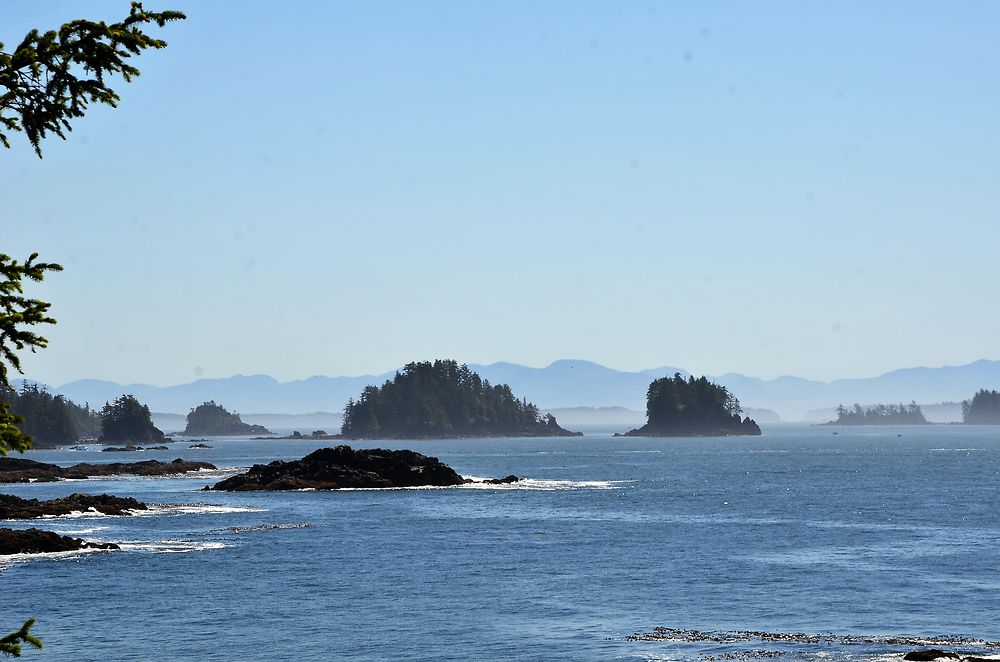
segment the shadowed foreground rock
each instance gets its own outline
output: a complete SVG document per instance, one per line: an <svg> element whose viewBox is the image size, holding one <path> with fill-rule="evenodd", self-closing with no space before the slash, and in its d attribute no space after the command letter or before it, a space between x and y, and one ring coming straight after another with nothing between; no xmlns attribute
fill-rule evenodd
<svg viewBox="0 0 1000 662"><path fill-rule="evenodd" d="M95 495L77 493L66 497L42 501L35 499L23 499L12 495L0 494L0 519L28 519L41 517L46 515L53 516L65 515L74 512L87 512L92 509L102 514L121 516L130 515L132 510L148 510L147 505L132 498L117 497L105 494Z"/></svg>
<svg viewBox="0 0 1000 662"><path fill-rule="evenodd" d="M356 450L344 445L320 449L297 461L275 461L265 465L253 465L248 472L224 480L205 490L238 491L269 490L375 488L460 485L467 482L452 469L438 460L409 450L366 449Z"/></svg>
<svg viewBox="0 0 1000 662"><path fill-rule="evenodd" d="M61 536L53 532L33 528L24 530L15 530L7 528L0 528L0 555L43 553L73 551L87 548L104 549L120 549L115 543L94 543L67 536Z"/></svg>
<svg viewBox="0 0 1000 662"><path fill-rule="evenodd" d="M64 468L56 465L18 458L0 457L0 483L49 482L65 479L84 479L93 477L123 475L154 476L176 475L206 469L215 470L216 466L204 462L186 461L179 458L169 462L162 462L154 460L130 463L119 463L97 464L83 463Z"/></svg>

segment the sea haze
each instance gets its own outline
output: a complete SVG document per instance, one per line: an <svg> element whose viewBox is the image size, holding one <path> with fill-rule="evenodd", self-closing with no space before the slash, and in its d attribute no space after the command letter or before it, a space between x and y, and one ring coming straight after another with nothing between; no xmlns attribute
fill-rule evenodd
<svg viewBox="0 0 1000 662"><path fill-rule="evenodd" d="M348 377L318 376L282 383L265 374L203 380L172 386L118 383L88 379L49 388L79 403L87 403L97 408L125 393L133 394L155 412L185 415L190 409L211 399L239 412L250 422L278 428L315 425L330 427L330 417L339 415L348 399L357 396L366 385L380 385L394 373ZM732 372L711 379L731 390L746 408L776 411L782 420L819 422L830 420L837 405L917 402L924 405L952 403L939 411L928 409L928 419L942 422L959 419L960 411L956 404L972 396L978 389L1000 383L1000 361L981 360L966 365L896 370L876 377L819 382L798 377L780 377L769 381ZM493 383L508 383L514 392L547 410L556 409L617 407L643 412L648 384L654 379L687 370L667 366L634 372L619 371L585 360L559 360L541 369L510 363L470 364L470 368ZM608 411L601 424L605 426L635 416ZM275 421L275 414L313 415L301 422ZM773 413L764 412L759 422L771 422ZM583 425L593 425L592 417L582 416Z"/></svg>
<svg viewBox="0 0 1000 662"><path fill-rule="evenodd" d="M387 659L688 659L760 649L783 651L784 659L873 660L910 649L873 635L1000 637L994 616L1000 563L1000 429L962 426L848 429L778 426L755 438L702 439L584 438L366 442L365 446L409 447L440 458L466 476L520 475L528 479L512 486L330 492L210 493L197 491L223 474L161 479L117 479L5 486L21 497L49 498L80 491L113 493L167 506L134 518L82 517L45 520L44 527L90 539L124 542L125 550L2 562L5 612L35 616L47 649L24 659L94 660L119 659L272 659L321 660L368 657ZM191 450L181 441L167 451L139 453L134 459L198 458L228 468L302 456L320 445L316 442L213 439L209 450ZM862 638L819 642L634 641L629 635L652 633L656 627L831 634ZM87 451L32 451L26 457L61 463L116 460L93 447ZM4 522L3 526L27 527L38 523Z"/></svg>

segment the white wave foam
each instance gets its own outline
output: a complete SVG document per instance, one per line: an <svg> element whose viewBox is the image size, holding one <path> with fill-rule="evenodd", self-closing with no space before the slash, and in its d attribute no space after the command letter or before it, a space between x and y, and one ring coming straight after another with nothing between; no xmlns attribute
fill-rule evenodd
<svg viewBox="0 0 1000 662"><path fill-rule="evenodd" d="M190 503L192 504L150 504L147 511L133 511L137 515L187 515L245 513L253 513L266 512L266 509L248 506L230 506L218 504Z"/></svg>
<svg viewBox="0 0 1000 662"><path fill-rule="evenodd" d="M103 526L96 526L80 529L52 529L53 532L63 535L79 536L92 534L97 532L109 529L111 527Z"/></svg>
<svg viewBox="0 0 1000 662"><path fill-rule="evenodd" d="M83 548L83 549L58 552L36 553L24 553L0 556L0 572L12 566L17 564L35 560L56 559L70 559L77 558L90 554L115 551L115 550L92 548Z"/></svg>
<svg viewBox="0 0 1000 662"><path fill-rule="evenodd" d="M634 481L585 480L581 481L552 479L544 479L522 478L517 482L500 484L483 483L483 478L467 476L476 482L466 484L458 487L469 489L495 489L518 490L555 491L581 489L597 489L602 490L621 489Z"/></svg>
<svg viewBox="0 0 1000 662"><path fill-rule="evenodd" d="M206 541L201 542L182 540L163 540L159 541L124 541L118 543L122 551L135 551L158 554L175 553L186 553L222 549L230 546L222 542Z"/></svg>

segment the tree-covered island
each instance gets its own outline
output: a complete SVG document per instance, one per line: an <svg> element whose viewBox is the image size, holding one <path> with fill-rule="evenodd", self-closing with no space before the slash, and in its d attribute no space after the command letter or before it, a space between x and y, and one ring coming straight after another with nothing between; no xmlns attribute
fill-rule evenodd
<svg viewBox="0 0 1000 662"><path fill-rule="evenodd" d="M560 427L552 415L542 415L538 407L524 399L518 399L507 384L492 385L466 366L453 360L438 360L432 362L416 362L408 364L380 387L367 386L356 400L350 399L344 410L341 437L353 439L376 438L428 438L526 436L580 436Z"/></svg>
<svg viewBox="0 0 1000 662"><path fill-rule="evenodd" d="M213 401L208 401L191 410L187 416L187 422L186 427L182 434L186 436L233 436L259 434L265 435L272 434L266 427L244 423L237 412L230 412L223 407Z"/></svg>
<svg viewBox="0 0 1000 662"><path fill-rule="evenodd" d="M95 439L100 434L101 424L99 414L88 407L90 405L80 406L61 395L52 395L42 386L29 382L23 382L19 391L10 391L0 388L0 401L6 404L14 415L19 416L22 420L19 424L19 428L23 433L32 436L32 448L46 448L75 443L83 439Z"/></svg>
<svg viewBox="0 0 1000 662"><path fill-rule="evenodd" d="M153 425L148 406L141 404L133 395L123 395L112 402L105 405L101 412L101 433L99 441L103 443L114 442L136 443L163 442L165 438L164 433Z"/></svg>
<svg viewBox="0 0 1000 662"><path fill-rule="evenodd" d="M1000 425L1000 392L994 390L980 389L971 400L967 400L962 403L963 424L969 424Z"/></svg>
<svg viewBox="0 0 1000 662"><path fill-rule="evenodd" d="M624 436L647 436L654 437L677 436L721 436L760 435L761 431L756 422L748 417L741 419L742 408L737 398L724 387L711 382L705 376L695 379L692 375L686 379L678 372L672 377L659 378L651 383L647 392L647 423L640 428L628 431Z"/></svg>
<svg viewBox="0 0 1000 662"><path fill-rule="evenodd" d="M856 404L851 409L840 404L836 411L838 418L823 425L924 425L928 423L920 407L914 400L908 405L886 405L882 404L866 407Z"/></svg>

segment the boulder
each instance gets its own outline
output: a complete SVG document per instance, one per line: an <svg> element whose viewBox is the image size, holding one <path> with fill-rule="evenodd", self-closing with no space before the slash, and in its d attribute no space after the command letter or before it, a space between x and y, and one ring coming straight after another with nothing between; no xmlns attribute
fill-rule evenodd
<svg viewBox="0 0 1000 662"><path fill-rule="evenodd" d="M130 515L133 510L148 510L147 506L133 498L118 497L104 494L96 495L77 493L66 497L44 501L20 498L12 495L0 494L0 519L27 519L45 516L58 516L76 512L87 512L93 510L106 515Z"/></svg>

